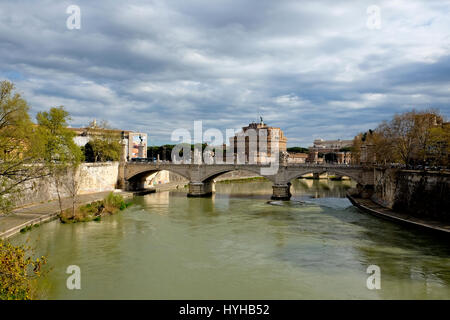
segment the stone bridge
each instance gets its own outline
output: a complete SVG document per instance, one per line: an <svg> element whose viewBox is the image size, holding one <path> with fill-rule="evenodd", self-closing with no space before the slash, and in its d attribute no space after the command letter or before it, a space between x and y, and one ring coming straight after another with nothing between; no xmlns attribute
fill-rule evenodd
<svg viewBox="0 0 450 320"><path fill-rule="evenodd" d="M146 178L153 173L163 170L167 170L177 174L185 178L189 181L189 189L188 196L210 196L214 191L214 179L219 176L225 173L238 170L245 170L266 178L273 183L273 192L272 199L287 200L291 197L290 187L291 181L304 175L311 173L317 175L325 173L331 173L337 176L346 176L357 182L359 186L371 188L374 183L374 169L361 166L340 165L332 164L317 165L311 164L298 164L280 165L278 170L269 170L269 165L247 164L176 164L169 162L125 162L119 169L119 183L128 190L140 190L144 188Z"/></svg>

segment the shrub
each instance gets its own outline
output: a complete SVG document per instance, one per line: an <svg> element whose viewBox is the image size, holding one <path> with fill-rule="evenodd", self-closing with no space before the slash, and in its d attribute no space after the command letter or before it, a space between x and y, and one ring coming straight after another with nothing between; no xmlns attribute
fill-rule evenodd
<svg viewBox="0 0 450 320"><path fill-rule="evenodd" d="M104 202L105 210L110 213L115 213L119 210L122 210L126 208L126 204L123 197L119 194L115 194L111 192L105 197Z"/></svg>
<svg viewBox="0 0 450 320"><path fill-rule="evenodd" d="M42 268L47 262L46 257L34 258L26 252L30 252L30 248L25 246L14 246L7 242L0 241L0 300L29 300L37 298L37 279L43 275Z"/></svg>
<svg viewBox="0 0 450 320"><path fill-rule="evenodd" d="M124 201L123 197L119 194L115 194L112 192L106 196L104 200L97 201L86 205L81 206L75 210L75 214L72 214L72 210L70 209L63 211L60 215L60 219L62 223L84 222L93 221L100 221L102 215L109 214L115 214L120 210L124 210L132 204Z"/></svg>

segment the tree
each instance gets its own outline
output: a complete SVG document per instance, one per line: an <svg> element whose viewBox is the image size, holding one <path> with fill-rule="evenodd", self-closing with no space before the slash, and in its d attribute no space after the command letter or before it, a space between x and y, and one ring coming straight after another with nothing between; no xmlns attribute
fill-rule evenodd
<svg viewBox="0 0 450 320"><path fill-rule="evenodd" d="M0 300L29 300L37 298L37 279L43 275L42 267L47 263L46 257L34 258L29 254L30 248L23 246L14 246L9 243L0 240Z"/></svg>
<svg viewBox="0 0 450 320"><path fill-rule="evenodd" d="M38 134L41 141L44 141L44 146L42 152L42 159L46 167L54 180L61 212L62 212L62 204L61 193L67 173L68 168L76 169L79 165L83 157L80 149L75 143L73 139L75 135L73 132L67 129L67 121L70 119L69 114L62 106L52 108L47 112L39 112L36 117L38 122Z"/></svg>
<svg viewBox="0 0 450 320"><path fill-rule="evenodd" d="M86 176L86 172L82 170L81 166L72 166L65 169L64 179L61 180L60 183L65 190L69 196L71 200L71 207L72 217L75 217L75 212L77 200L78 195L83 181Z"/></svg>
<svg viewBox="0 0 450 320"><path fill-rule="evenodd" d="M396 114L391 121L384 121L374 130L370 130L355 137L353 147L352 158L358 162L360 161L362 156L361 151L365 146L366 150L366 156L380 164L393 163L401 163L407 165L412 165L421 164L426 165L431 163L448 165L448 146L450 143L448 132L448 125L445 125L444 120L437 110L425 110L419 112L415 110L401 114Z"/></svg>
<svg viewBox="0 0 450 320"><path fill-rule="evenodd" d="M447 123L436 127L430 128L429 133L429 144L427 157L433 165L444 166L450 166L450 124Z"/></svg>
<svg viewBox="0 0 450 320"><path fill-rule="evenodd" d="M289 152L296 153L308 153L309 151L309 149L308 148L300 147L289 147L291 148L287 148L288 153Z"/></svg>
<svg viewBox="0 0 450 320"><path fill-rule="evenodd" d="M415 114L415 125L414 130L417 141L417 149L416 160L424 164L428 164L428 159L430 155L430 151L432 135L433 131L437 134L437 131L432 129L438 128L442 128L443 122L443 118L438 111L434 110L426 110L426 111Z"/></svg>
<svg viewBox="0 0 450 320"><path fill-rule="evenodd" d="M391 122L386 124L384 128L385 132L384 131L385 136L393 142L394 151L399 158L403 164L410 164L416 150L417 146L415 139L414 120L414 114L411 112L399 115L395 115Z"/></svg>
<svg viewBox="0 0 450 320"><path fill-rule="evenodd" d="M47 163L64 165L68 164L73 165L79 164L82 158L81 150L74 142L75 133L67 129L68 123L67 123L70 118L69 113L65 110L63 106L51 108L48 112L39 112L36 117L38 124L38 132L41 140L44 141L43 158Z"/></svg>
<svg viewBox="0 0 450 320"><path fill-rule="evenodd" d="M113 130L106 121L102 121L99 126L94 120L88 127L88 135L93 138L85 145L84 150L84 154L86 161L91 162L119 161L122 154L121 137L117 130Z"/></svg>
<svg viewBox="0 0 450 320"><path fill-rule="evenodd" d="M14 203L14 201L20 194L27 182L34 179L45 176L47 173L44 167L37 164L42 150L43 144L36 134L36 127L31 121L28 113L29 107L27 103L15 89L14 85L10 82L3 80L0 84L0 212L5 213L9 212Z"/></svg>
<svg viewBox="0 0 450 320"><path fill-rule="evenodd" d="M378 128L384 135L387 141L389 141L395 157L404 164L408 165L421 163L426 165L428 152L430 141L430 137L431 129L443 123L443 119L437 110L427 110L419 112L414 110L399 115L395 115L393 119L389 123L385 123Z"/></svg>

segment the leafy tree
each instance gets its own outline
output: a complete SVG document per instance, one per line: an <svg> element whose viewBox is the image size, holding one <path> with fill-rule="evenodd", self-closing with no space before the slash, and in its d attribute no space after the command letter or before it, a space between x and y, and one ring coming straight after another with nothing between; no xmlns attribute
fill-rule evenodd
<svg viewBox="0 0 450 320"><path fill-rule="evenodd" d="M121 139L121 135L115 130L111 129L107 122L104 121L98 126L94 120L88 127L88 135L93 138L86 144L84 148L84 152L85 160L89 162L98 162L115 161L119 161L122 153Z"/></svg>
<svg viewBox="0 0 450 320"><path fill-rule="evenodd" d="M68 173L72 170L76 170L83 158L80 148L75 143L73 139L75 135L71 130L67 129L67 121L70 119L69 114L62 106L52 108L47 112L39 112L36 117L38 122L38 134L39 138L44 144L42 152L42 159L46 167L54 180L61 212L62 212L62 203L61 194L62 190L66 185ZM75 202L75 197L71 199ZM70 195L70 190L67 190Z"/></svg>
<svg viewBox="0 0 450 320"><path fill-rule="evenodd" d="M358 162L360 161L362 147L366 147L367 151L367 155L370 159L374 159L378 163L401 163L407 165L423 164L425 165L430 163L448 165L448 145L450 145L450 139L448 133L448 125L445 125L444 120L437 110L416 111L412 111L395 115L392 120L382 122L376 129L357 135L354 140L353 145L352 158Z"/></svg>
<svg viewBox="0 0 450 320"><path fill-rule="evenodd" d="M147 158L152 160L153 159L157 159L159 154L160 161L161 160L169 160L170 162L172 155L172 151L176 146L177 145L166 144L165 145L159 146L148 146L147 149ZM207 143L203 143L201 146L203 153L205 149L208 145ZM194 151L196 145L191 143L190 147L191 151ZM179 156L183 156L183 151L181 150L180 149Z"/></svg>
<svg viewBox="0 0 450 320"><path fill-rule="evenodd" d="M46 272L43 272L42 268L47 262L46 257L34 258L31 255L32 251L27 246L14 246L9 243L0 240L0 300L30 300L36 298L38 293L37 288L37 280Z"/></svg>
<svg viewBox="0 0 450 320"><path fill-rule="evenodd" d="M75 165L79 164L82 158L81 150L74 142L75 133L68 129L67 128L70 118L69 113L65 110L63 106L51 108L49 111L39 112L36 117L38 124L38 133L42 141L44 141L43 160L49 163L57 165Z"/></svg>
<svg viewBox="0 0 450 320"><path fill-rule="evenodd" d="M28 113L29 107L27 103L15 89L14 85L8 81L2 81L0 84L0 212L5 213L9 212L14 203L14 200L19 196L26 182L47 175L44 167L37 164L42 150L43 144L36 134L36 127L31 121Z"/></svg>
<svg viewBox="0 0 450 320"><path fill-rule="evenodd" d="M309 149L308 148L300 147L289 147L291 148L287 148L288 153L289 152L298 153L308 153L309 151Z"/></svg>

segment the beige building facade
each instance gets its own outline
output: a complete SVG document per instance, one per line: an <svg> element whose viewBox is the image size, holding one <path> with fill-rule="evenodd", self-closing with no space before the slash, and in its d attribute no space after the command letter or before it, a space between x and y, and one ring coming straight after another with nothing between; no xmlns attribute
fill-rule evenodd
<svg viewBox="0 0 450 320"><path fill-rule="evenodd" d="M307 162L312 163L319 164L323 163L330 162L341 164L351 164L351 152L347 150L342 150L350 148L353 144L353 140L343 140L339 139L335 140L331 140L315 139L312 146L309 147L309 153L308 157Z"/></svg>
<svg viewBox="0 0 450 320"><path fill-rule="evenodd" d="M67 128L73 131L76 135L74 138L74 142L81 147L86 145L89 141L95 137L100 137L105 134L117 136L117 137L121 142L123 146L124 150L124 160L128 161L132 161L132 159L147 158L147 137L148 137L146 133L136 132L126 130L112 129L107 129L92 127L87 127L83 128Z"/></svg>
<svg viewBox="0 0 450 320"><path fill-rule="evenodd" d="M268 126L262 120L258 123L252 122L247 126L242 128L242 130L230 139L230 144L234 150L235 157L239 157L241 152L244 158L240 160L246 163L267 163L274 157L279 157L279 153L286 152L287 148L287 140L281 128ZM241 147L244 150L240 150Z"/></svg>

